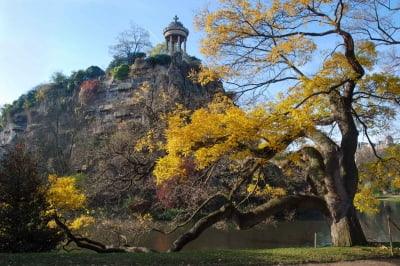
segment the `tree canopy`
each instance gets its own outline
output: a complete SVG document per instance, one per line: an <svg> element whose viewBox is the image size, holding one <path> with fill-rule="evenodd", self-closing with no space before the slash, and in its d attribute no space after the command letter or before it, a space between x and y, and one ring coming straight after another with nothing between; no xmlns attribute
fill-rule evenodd
<svg viewBox="0 0 400 266"><path fill-rule="evenodd" d="M318 209L326 216L331 225L332 243L338 246L363 245L366 241L355 211L354 199L358 190L369 183L366 179L360 179L355 159L360 131L368 137L371 129L392 127L399 104L400 80L398 73L399 16L399 7L386 0L304 0L300 1L288 0L258 1L220 0L216 10L204 10L197 16L196 23L205 34L200 51L206 56L206 64L197 78L201 84L219 78L238 96L261 95L266 92L279 90L277 96L245 109L237 106L228 97L220 97L207 107L195 111L179 110L170 116L166 133L166 155L158 161L154 172L159 183L175 178L183 178L196 172L201 182L229 177L230 185L216 194L210 196L209 201L219 198L224 199L220 209L197 221L194 227L176 241L171 250L177 251L211 225L222 219L231 219L239 228L246 229L283 210L306 208ZM264 169L271 163L277 165L284 173L285 179L300 175L308 188L299 195L289 195L269 185L270 178ZM267 197L256 206L249 204L252 195L264 192ZM391 62L392 72L385 71ZM393 56L391 61L385 60L389 56Z"/></svg>

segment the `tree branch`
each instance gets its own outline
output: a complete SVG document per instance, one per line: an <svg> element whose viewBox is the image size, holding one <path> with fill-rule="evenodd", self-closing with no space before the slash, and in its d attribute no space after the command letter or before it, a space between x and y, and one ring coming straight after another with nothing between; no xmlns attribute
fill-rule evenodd
<svg viewBox="0 0 400 266"><path fill-rule="evenodd" d="M218 210L213 212L197 221L195 225L187 232L181 235L173 244L169 251L170 252L180 251L187 243L194 240L204 231L216 223L223 220L228 219L234 222L240 230L245 230L251 228L277 213L284 210L307 209L314 209L319 211L329 217L329 211L323 198L315 196L303 195L291 195L280 198L271 200L266 203L259 206L248 212L241 212L234 207L231 203L227 203Z"/></svg>
<svg viewBox="0 0 400 266"><path fill-rule="evenodd" d="M61 221L59 217L55 216L54 219L56 223L64 232L69 240L68 243L71 241L75 243L78 247L91 250L100 253L134 253L138 252L141 253L145 253L156 252L156 251L148 248L142 247L128 247L130 246L124 247L109 247L99 242L92 240L88 238L74 235L70 229Z"/></svg>

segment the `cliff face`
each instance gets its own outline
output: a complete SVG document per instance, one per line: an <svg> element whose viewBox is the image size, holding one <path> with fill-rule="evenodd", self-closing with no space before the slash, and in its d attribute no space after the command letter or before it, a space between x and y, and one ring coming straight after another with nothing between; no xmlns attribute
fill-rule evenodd
<svg viewBox="0 0 400 266"><path fill-rule="evenodd" d="M113 78L104 76L98 78L94 81L90 91L85 94L82 87L67 92L65 88L54 86L43 86L37 94L42 95L41 99L32 106L7 117L6 122L0 130L0 152L4 152L5 148L11 146L18 140L24 140L31 149L41 161L41 165L46 172L54 172L60 174L66 174L84 169L92 162L87 162L88 143L93 143L93 139L106 139L115 134L125 125L129 124L132 132L132 128L139 132L141 128L148 128L156 124L159 115L173 109L176 103L182 104L186 107L192 109L199 107L210 101L215 93L223 91L221 84L217 82L204 87L192 82L188 77L190 71L198 69L198 63L184 61L179 53L173 56L170 65L161 65L139 59L132 65L130 78L122 81L113 80Z"/></svg>

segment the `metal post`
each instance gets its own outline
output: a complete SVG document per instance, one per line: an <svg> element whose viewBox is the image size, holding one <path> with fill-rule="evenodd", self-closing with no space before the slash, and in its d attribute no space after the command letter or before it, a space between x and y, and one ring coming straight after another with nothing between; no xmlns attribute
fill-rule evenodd
<svg viewBox="0 0 400 266"><path fill-rule="evenodd" d="M315 231L314 236L314 248L318 247L317 246L317 234Z"/></svg>
<svg viewBox="0 0 400 266"><path fill-rule="evenodd" d="M391 231L390 222L390 218L388 214L387 216L387 220L388 232L389 236L390 248L391 256L395 255L393 253L393 244Z"/></svg>

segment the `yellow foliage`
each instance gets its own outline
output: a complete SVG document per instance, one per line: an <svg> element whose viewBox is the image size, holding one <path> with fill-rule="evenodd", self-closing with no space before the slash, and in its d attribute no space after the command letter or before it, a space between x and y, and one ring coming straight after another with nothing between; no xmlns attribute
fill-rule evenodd
<svg viewBox="0 0 400 266"><path fill-rule="evenodd" d="M70 225L68 225L71 230L75 230L79 229L84 228L95 222L95 220L93 217L85 215L82 215L80 216L68 224Z"/></svg>
<svg viewBox="0 0 400 266"><path fill-rule="evenodd" d="M55 220L50 220L47 225L47 227L52 228L57 228L57 224L56 224Z"/></svg>
<svg viewBox="0 0 400 266"><path fill-rule="evenodd" d="M267 106L260 105L248 110L244 110L233 104L232 100L225 96L217 95L213 102L206 107L191 112L181 109L176 111L168 117L168 127L164 134L167 140L165 147L168 154L158 160L154 171L158 184L170 178L177 177L185 177L185 170L182 166L186 157L192 157L198 169L203 169L220 158L225 156L236 161L240 161L253 156L253 150L257 149L268 148L279 150L285 149L287 144L282 140L286 137L297 136L302 131L313 127L312 119L314 118L310 104L298 109L290 109L291 99L285 102L281 102Z"/></svg>
<svg viewBox="0 0 400 266"><path fill-rule="evenodd" d="M387 190L391 186L395 188L400 188L400 177L399 172L400 170L399 145L393 145L385 149L381 159L377 159L361 165L359 168L359 177L360 181L359 188L359 193L356 194L355 205L360 211L375 212L374 208L377 208L378 201L373 195L372 191L381 192Z"/></svg>
<svg viewBox="0 0 400 266"><path fill-rule="evenodd" d="M263 187L262 188L259 186L253 184L249 184L247 188L247 192L249 193L253 193L254 195L263 197L276 198L281 197L286 195L286 191L282 188L276 188L271 186L267 184Z"/></svg>
<svg viewBox="0 0 400 266"><path fill-rule="evenodd" d="M139 223L141 227L141 228L145 229L149 229L151 224L153 221L153 216L152 218L151 214L147 213L143 215L139 213L134 213L133 216L136 217L136 218Z"/></svg>
<svg viewBox="0 0 400 266"><path fill-rule="evenodd" d="M83 208L85 203L86 199L85 195L76 188L76 179L72 177L58 177L54 175L49 175L48 180L50 186L47 192L47 199L50 204L51 208L58 212L68 211L73 210L77 210Z"/></svg>
<svg viewBox="0 0 400 266"><path fill-rule="evenodd" d="M199 71L192 69L189 73L188 77L194 82L199 83L204 86L210 82L218 80L220 78L220 74L218 74L218 71L201 65L200 67L200 71ZM219 71L222 71L224 69L219 69Z"/></svg>
<svg viewBox="0 0 400 266"><path fill-rule="evenodd" d="M358 210L362 212L373 213L378 213L379 211L379 201L374 195L371 188L367 187L363 187L355 196L354 201L354 205Z"/></svg>
<svg viewBox="0 0 400 266"><path fill-rule="evenodd" d="M372 70L372 68L375 64L376 63L378 54L375 48L376 48L374 43L367 41L360 41L357 46L358 50L356 56L360 63L369 70Z"/></svg>
<svg viewBox="0 0 400 266"><path fill-rule="evenodd" d="M51 208L47 212L49 214L56 215L59 217L68 218L67 223L70 229L75 230L86 226L93 222L94 222L94 218L85 215L81 215L80 217L73 219L71 218L74 216L71 212L80 210L84 210L86 198L84 194L76 187L76 177L59 177L54 174L48 175L48 181L49 185L47 188L47 200ZM57 227L55 220L50 220L47 226L51 228Z"/></svg>
<svg viewBox="0 0 400 266"><path fill-rule="evenodd" d="M137 140L134 149L139 152L142 151L146 150L153 151L154 149L161 148L158 146L156 130L152 129L150 130L148 130L144 136Z"/></svg>
<svg viewBox="0 0 400 266"><path fill-rule="evenodd" d="M400 188L400 175L398 175L391 181L391 185L396 188Z"/></svg>

